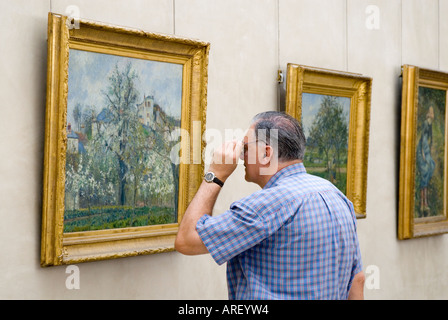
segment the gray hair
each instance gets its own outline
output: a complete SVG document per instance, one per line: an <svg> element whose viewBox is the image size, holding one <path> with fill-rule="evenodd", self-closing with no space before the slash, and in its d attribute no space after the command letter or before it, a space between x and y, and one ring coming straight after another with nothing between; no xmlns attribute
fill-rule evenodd
<svg viewBox="0 0 448 320"><path fill-rule="evenodd" d="M274 111L269 111L267 112L259 113L251 120L254 125L256 138L259 139L260 133L264 132L263 139L265 135L266 140L265 142L269 145L277 145L278 149L278 158L280 161L303 160L305 150L306 138L298 121L294 118L286 113ZM270 130L276 130L276 134Z"/></svg>

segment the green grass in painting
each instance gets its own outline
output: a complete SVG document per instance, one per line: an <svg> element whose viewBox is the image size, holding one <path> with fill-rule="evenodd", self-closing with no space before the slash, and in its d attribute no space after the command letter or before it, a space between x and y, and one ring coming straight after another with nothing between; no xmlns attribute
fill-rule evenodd
<svg viewBox="0 0 448 320"><path fill-rule="evenodd" d="M100 230L107 229L118 228L135 227L151 225L157 225L174 223L178 220L174 215L174 209L166 207L145 207L137 208L127 207L112 206L106 207L74 210L66 210L64 217L64 232L74 232Z"/></svg>
<svg viewBox="0 0 448 320"><path fill-rule="evenodd" d="M342 193L346 194L347 177L347 173L346 172L342 172L338 174L337 173L337 177L335 181L331 181ZM326 171L319 170L317 171L313 170L313 167L306 167L307 169L307 173L329 180L328 177L328 172Z"/></svg>

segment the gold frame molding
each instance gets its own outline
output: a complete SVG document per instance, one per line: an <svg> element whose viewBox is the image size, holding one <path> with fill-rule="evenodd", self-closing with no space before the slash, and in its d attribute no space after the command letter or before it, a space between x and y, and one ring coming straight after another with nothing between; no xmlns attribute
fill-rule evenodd
<svg viewBox="0 0 448 320"><path fill-rule="evenodd" d="M448 138L445 131L445 152L444 175L443 179L445 191L444 198L444 207L445 217L437 217L414 218L415 198L416 151L417 145L417 122L418 94L420 86L430 88L439 89L447 91L446 106L448 103L448 73L421 68L410 65L402 65L402 90L401 123L400 166L399 192L398 235L399 240L436 235L448 232L447 202L448 196ZM448 128L448 112L445 115L445 128Z"/></svg>
<svg viewBox="0 0 448 320"><path fill-rule="evenodd" d="M46 118L44 164L41 245L41 267L51 266L172 251L179 224L185 211L201 182L204 168L202 161L189 161L203 150L205 146L203 141L193 141L193 135L186 136L185 132L192 133L193 126L202 132L193 134L200 137L205 130L207 94L209 43L175 36L150 33L135 29L113 26L85 20L77 21L77 28L70 28L66 16L48 13L48 53ZM181 137L181 150L191 151L182 153L180 167L178 222L173 224L67 233L63 232L65 180L65 167L67 144L66 122L67 114L68 72L69 50L71 48L116 55L174 63L183 65ZM200 150L193 151L192 146L200 146Z"/></svg>
<svg viewBox="0 0 448 320"><path fill-rule="evenodd" d="M372 87L372 78L358 74L318 68L288 63L287 68L286 95L286 112L301 121L302 103L302 93L307 93L345 97L349 97L351 102L350 109L350 121L349 126L347 172L347 190L346 195L353 203L357 218L366 218L367 167L368 163L370 118L371 93Z"/></svg>

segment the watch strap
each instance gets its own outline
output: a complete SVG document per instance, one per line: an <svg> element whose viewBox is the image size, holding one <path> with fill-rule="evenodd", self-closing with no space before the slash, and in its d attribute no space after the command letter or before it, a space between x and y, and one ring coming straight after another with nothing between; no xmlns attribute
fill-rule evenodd
<svg viewBox="0 0 448 320"><path fill-rule="evenodd" d="M216 177L213 179L213 182L217 184L221 187L223 187L224 183L225 182L223 182L219 179Z"/></svg>
<svg viewBox="0 0 448 320"><path fill-rule="evenodd" d="M209 183L211 183L213 182L217 184L221 187L223 187L224 183L223 181L222 181L218 178L216 176L213 172L207 172L204 176L205 181Z"/></svg>

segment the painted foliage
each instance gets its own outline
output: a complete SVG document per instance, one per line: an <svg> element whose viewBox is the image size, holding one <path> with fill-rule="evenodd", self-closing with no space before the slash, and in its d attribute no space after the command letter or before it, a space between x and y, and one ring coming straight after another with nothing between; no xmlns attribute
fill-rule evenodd
<svg viewBox="0 0 448 320"><path fill-rule="evenodd" d="M179 181L179 168L175 161L171 161L171 150L179 141L182 93L182 65L70 49L68 77L67 122L67 146L64 223L64 232L72 232L173 223L177 222L177 208Z"/></svg>
<svg viewBox="0 0 448 320"><path fill-rule="evenodd" d="M344 193L346 192L347 176L348 139L350 107L350 98L306 93L302 94L302 122L303 128L307 141L304 163L308 173L320 176L330 181L334 184Z"/></svg>

